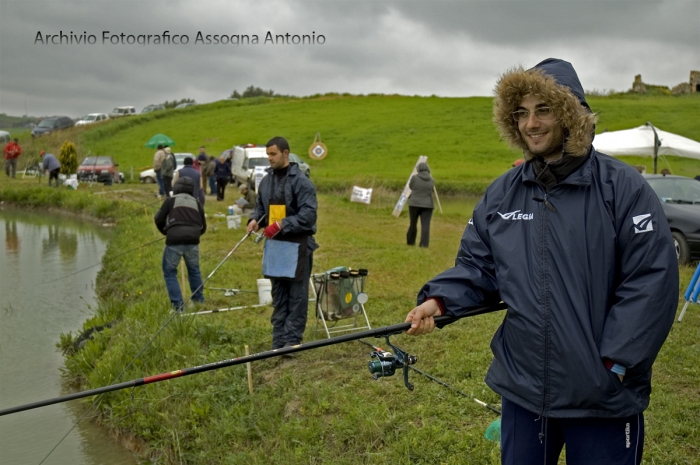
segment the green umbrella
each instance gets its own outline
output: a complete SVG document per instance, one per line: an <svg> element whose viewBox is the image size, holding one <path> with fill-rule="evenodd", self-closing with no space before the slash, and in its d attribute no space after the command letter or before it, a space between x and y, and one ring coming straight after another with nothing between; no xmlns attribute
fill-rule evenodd
<svg viewBox="0 0 700 465"><path fill-rule="evenodd" d="M166 135L162 134L157 134L151 138L145 145L145 147L152 148L157 148L158 145L165 145L174 146L175 142L171 138Z"/></svg>

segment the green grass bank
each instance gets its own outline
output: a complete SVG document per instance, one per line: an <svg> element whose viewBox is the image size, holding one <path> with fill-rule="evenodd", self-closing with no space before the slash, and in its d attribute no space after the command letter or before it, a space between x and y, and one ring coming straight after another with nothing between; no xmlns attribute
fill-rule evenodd
<svg viewBox="0 0 700 465"><path fill-rule="evenodd" d="M500 464L498 444L484 439L484 431L497 416L474 402L413 373L414 392L407 391L399 375L373 382L367 370L370 348L355 342L304 352L291 361L268 360L252 364L254 393L250 395L244 365L104 395L100 403L100 421L118 434L141 438L143 459L159 463L218 464ZM151 220L160 202L154 202L153 186L116 186L73 191L37 186L34 180L9 181L1 177L0 200L31 208L57 207L117 221L116 231L105 255L97 284L99 303L83 328L116 322L66 359L67 380L83 390L110 384L170 316L160 265L163 243ZM399 323L414 304L416 292L425 281L452 264L458 243L476 198L463 196L444 200L445 214L434 214L429 250L404 246L408 219L390 216L397 195L380 188L371 206L352 204L343 196L319 195L318 250L314 257L316 273L340 265L369 268L367 310L373 327ZM696 364L700 353L700 308L692 306L681 324L675 324L656 364L651 405L646 414L645 464L693 464L700 454L700 370ZM122 381L244 355L246 344L252 353L270 348L270 307L174 319L121 377ZM420 358L416 367L484 401L498 405L499 399L482 381L491 358L489 342L504 314L500 312L467 319L422 338L395 336L392 342ZM253 290L260 275L261 247L247 240L207 283L212 287ZM207 277L243 235L242 230L229 230L213 216L222 205L206 199L210 230L201 239L201 270ZM256 293L225 297L221 291L206 290L206 303L191 310L218 308L257 303ZM305 340L321 337L315 334L312 305ZM683 291L694 269L681 268ZM79 331L61 338L65 348Z"/></svg>

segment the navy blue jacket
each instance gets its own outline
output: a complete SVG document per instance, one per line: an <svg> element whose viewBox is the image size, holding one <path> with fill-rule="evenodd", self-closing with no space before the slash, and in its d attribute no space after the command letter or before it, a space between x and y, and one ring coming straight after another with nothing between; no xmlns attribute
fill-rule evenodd
<svg viewBox="0 0 700 465"><path fill-rule="evenodd" d="M290 163L286 181L284 194L286 209L286 217L282 222L282 228L279 232L283 235L294 235L303 234L308 236L307 247L310 252L318 248L313 236L316 232L317 204L315 187L311 180L300 171L296 163ZM250 216L251 220L256 220L261 228L268 225L267 216L261 221L262 216L269 214L270 196L270 183L274 181L275 176L273 168L268 168L266 176L262 179L258 188L258 195L256 205Z"/></svg>
<svg viewBox="0 0 700 465"><path fill-rule="evenodd" d="M200 172L195 169L192 165L186 165L177 172L178 178L187 177L193 180L193 191L192 196L196 199L201 199L199 194L201 181L201 176Z"/></svg>
<svg viewBox="0 0 700 465"><path fill-rule="evenodd" d="M228 180L231 175L231 167L230 162L226 161L222 164L217 158L215 161L214 175L217 180L224 179Z"/></svg>
<svg viewBox="0 0 700 465"><path fill-rule="evenodd" d="M447 313L457 315L470 308L505 302L508 306L507 313L490 346L495 356L486 378L487 385L502 396L533 412L552 417L622 417L637 414L649 405L651 366L672 325L678 301L678 268L670 229L655 193L633 167L594 151L587 162L546 194L536 181L531 162L516 167L495 181L475 208L472 219L464 232L454 268L447 270L426 284L419 294L419 304L429 296L442 297ZM627 368L623 383L604 366L605 357ZM556 212L532 198L546 198Z"/></svg>
<svg viewBox="0 0 700 465"><path fill-rule="evenodd" d="M633 167L594 150L590 144L595 120L585 105L578 105L577 96L556 92L553 99L569 99L553 108L566 107L569 114L556 117L567 124L566 153L589 157L573 173L548 190L537 181L531 160L505 173L490 185L464 232L454 267L438 275L420 290L418 304L430 297L440 297L448 314L457 315L469 309L502 301L508 305L505 316L490 345L494 356L485 381L497 393L528 410L547 417L627 417L641 412L648 406L651 387L651 367L671 328L677 307L679 286L676 253L668 224L656 194ZM547 99L554 81L543 82L541 74L518 71L505 77L504 93L497 93L495 121L512 134L505 138L514 144L520 143L510 114L524 95L534 89ZM623 382L605 366L604 358L627 368ZM559 60L545 62L559 68L566 75L574 70ZM584 127L571 127L584 120ZM535 156L524 151L526 159Z"/></svg>

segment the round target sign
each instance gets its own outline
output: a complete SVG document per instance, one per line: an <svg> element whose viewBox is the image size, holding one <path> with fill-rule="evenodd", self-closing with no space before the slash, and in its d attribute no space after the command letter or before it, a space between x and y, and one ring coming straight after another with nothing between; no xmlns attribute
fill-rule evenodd
<svg viewBox="0 0 700 465"><path fill-rule="evenodd" d="M315 142L310 146L308 154L310 158L318 160L322 160L327 156L328 150L326 146L321 142Z"/></svg>

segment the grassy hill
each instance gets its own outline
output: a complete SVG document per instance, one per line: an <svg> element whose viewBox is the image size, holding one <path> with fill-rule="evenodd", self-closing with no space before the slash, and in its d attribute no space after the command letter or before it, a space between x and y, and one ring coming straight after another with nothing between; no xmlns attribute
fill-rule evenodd
<svg viewBox="0 0 700 465"><path fill-rule="evenodd" d="M440 98L374 95L370 96L326 96L303 99L271 99L259 98L209 104L110 121L98 127L74 130L54 135L56 150L65 137L77 141L81 157L89 152L114 156L126 174L133 166L135 174L152 164L153 150L144 147L144 143L155 133L165 133L176 141L175 151L197 153L199 146L204 145L210 155L217 155L236 144L251 143L263 144L275 135L283 135L290 141L291 149L311 164L312 178L321 191L353 186L400 188L404 185L418 156L427 155L439 192L455 191L479 193L495 178L509 168L520 155L501 142L491 121L492 99L487 97L459 98ZM597 131L624 129L639 126L650 120L657 127L700 141L700 127L697 123L700 110L700 96L675 97L615 96L589 98L592 108L601 114ZM694 176L700 173L700 161L667 157L673 173ZM329 150L328 158L320 161L308 159L307 151L318 131ZM49 139L41 138L35 141L27 140L31 152L52 147ZM649 173L653 164L650 158L624 157L628 163L647 165ZM667 165L660 159L659 170Z"/></svg>

